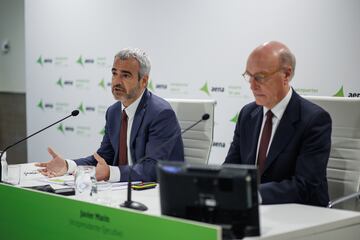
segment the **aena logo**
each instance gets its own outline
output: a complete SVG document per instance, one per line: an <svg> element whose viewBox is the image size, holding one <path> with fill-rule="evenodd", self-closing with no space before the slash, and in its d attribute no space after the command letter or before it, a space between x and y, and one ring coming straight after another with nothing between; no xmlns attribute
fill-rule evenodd
<svg viewBox="0 0 360 240"><path fill-rule="evenodd" d="M360 93L353 92L355 93L350 93L349 92L348 97L354 97L352 98L360 97Z"/></svg>
<svg viewBox="0 0 360 240"><path fill-rule="evenodd" d="M212 144L213 147L225 148L226 144L223 142L213 142L213 146Z"/></svg>

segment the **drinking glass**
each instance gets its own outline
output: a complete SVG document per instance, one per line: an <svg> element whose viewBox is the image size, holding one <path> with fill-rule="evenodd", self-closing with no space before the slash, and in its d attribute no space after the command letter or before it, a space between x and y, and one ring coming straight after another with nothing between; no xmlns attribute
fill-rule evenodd
<svg viewBox="0 0 360 240"><path fill-rule="evenodd" d="M92 194L97 192L96 185L95 171L95 167L93 166L78 166L75 175L75 195L81 198L89 198L93 195Z"/></svg>

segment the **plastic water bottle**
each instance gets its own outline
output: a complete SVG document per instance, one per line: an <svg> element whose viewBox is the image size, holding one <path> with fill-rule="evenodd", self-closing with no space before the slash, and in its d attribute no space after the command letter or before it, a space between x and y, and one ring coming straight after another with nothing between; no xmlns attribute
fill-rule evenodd
<svg viewBox="0 0 360 240"><path fill-rule="evenodd" d="M7 180L8 176L8 165L6 159L6 152L4 152L1 158L1 181L3 182ZM0 150L0 154L2 153Z"/></svg>

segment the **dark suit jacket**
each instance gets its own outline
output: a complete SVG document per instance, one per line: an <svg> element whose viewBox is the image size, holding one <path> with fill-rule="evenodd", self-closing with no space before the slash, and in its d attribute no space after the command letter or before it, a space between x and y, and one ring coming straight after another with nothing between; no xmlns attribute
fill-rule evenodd
<svg viewBox="0 0 360 240"><path fill-rule="evenodd" d="M329 114L318 106L306 100L293 91L291 99L286 109L278 126L272 141L265 164L264 172L261 176L260 192L264 204L291 203L298 203L314 205L326 206L329 200L326 173L326 169L330 151L331 143L331 119ZM256 154L259 135L263 117L263 107L257 105L253 102L243 107L239 115L232 143L224 163L247 164L255 164Z"/></svg>
<svg viewBox="0 0 360 240"><path fill-rule="evenodd" d="M130 139L130 149L132 160L134 164L132 174L132 180L151 181L156 181L156 168L157 160L161 160L184 161L184 153L180 127L175 114L168 102L146 90L145 91L136 111L133 122ZM97 153L104 158L108 165L118 166L119 152L119 142L121 119L122 112L121 107L121 103L117 102L108 108L106 115L106 119L105 134ZM96 165L97 162L92 155L88 157L75 160L78 165ZM127 164L126 166L120 166L121 177L120 181L127 181L129 175L130 169ZM146 159L142 159L145 155Z"/></svg>

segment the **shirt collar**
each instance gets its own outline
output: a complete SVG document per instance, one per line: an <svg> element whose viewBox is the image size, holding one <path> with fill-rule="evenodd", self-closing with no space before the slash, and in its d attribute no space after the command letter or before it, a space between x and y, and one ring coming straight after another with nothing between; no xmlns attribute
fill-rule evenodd
<svg viewBox="0 0 360 240"><path fill-rule="evenodd" d="M273 114L277 119L281 119L282 116L291 98L293 90L290 86L290 89L285 97L271 109L271 110ZM265 107L263 107L263 111L264 117L265 115L269 109Z"/></svg>
<svg viewBox="0 0 360 240"><path fill-rule="evenodd" d="M144 95L145 89L140 96L132 103L127 107L125 107L122 103L121 106L122 110L126 110L125 111L128 117L128 119L132 119L133 118L135 114L141 99L142 99L143 93Z"/></svg>

